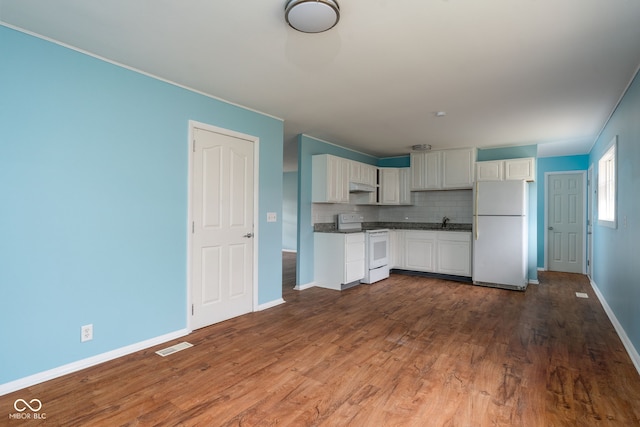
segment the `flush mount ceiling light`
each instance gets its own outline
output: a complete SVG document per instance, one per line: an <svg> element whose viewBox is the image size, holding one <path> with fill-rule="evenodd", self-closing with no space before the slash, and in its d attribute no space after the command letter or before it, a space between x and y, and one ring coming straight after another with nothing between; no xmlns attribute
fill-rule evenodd
<svg viewBox="0 0 640 427"><path fill-rule="evenodd" d="M337 1L333 0L289 0L285 7L285 18L288 24L293 28L299 31L307 33L317 33L327 31L336 25L340 17L340 10Z"/></svg>
<svg viewBox="0 0 640 427"><path fill-rule="evenodd" d="M427 151L431 150L432 146L429 144L415 144L417 145L412 145L412 150L415 151Z"/></svg>

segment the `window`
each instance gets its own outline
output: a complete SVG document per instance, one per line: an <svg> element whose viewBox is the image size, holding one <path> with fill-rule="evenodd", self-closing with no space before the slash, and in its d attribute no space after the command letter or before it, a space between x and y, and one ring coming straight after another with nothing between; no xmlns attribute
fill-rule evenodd
<svg viewBox="0 0 640 427"><path fill-rule="evenodd" d="M616 227L616 167L617 135L611 141L602 156L598 162L598 224L614 228Z"/></svg>

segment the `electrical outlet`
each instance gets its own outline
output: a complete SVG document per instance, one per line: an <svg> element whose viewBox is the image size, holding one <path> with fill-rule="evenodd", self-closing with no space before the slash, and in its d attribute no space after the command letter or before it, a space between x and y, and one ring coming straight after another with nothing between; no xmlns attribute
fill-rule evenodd
<svg viewBox="0 0 640 427"><path fill-rule="evenodd" d="M81 342L84 342L89 341L93 339L93 326L94 325L90 324L89 325L85 325L81 327Z"/></svg>

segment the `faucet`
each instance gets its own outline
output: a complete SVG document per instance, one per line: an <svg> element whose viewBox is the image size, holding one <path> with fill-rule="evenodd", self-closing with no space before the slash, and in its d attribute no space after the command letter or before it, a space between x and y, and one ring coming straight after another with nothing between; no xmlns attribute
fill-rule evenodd
<svg viewBox="0 0 640 427"><path fill-rule="evenodd" d="M447 222L451 220L448 217L444 216L442 220L441 228L443 229L447 228Z"/></svg>

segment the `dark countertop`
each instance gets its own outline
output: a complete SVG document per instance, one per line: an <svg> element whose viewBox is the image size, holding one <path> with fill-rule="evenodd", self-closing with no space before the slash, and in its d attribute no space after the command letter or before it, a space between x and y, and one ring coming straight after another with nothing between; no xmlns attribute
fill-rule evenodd
<svg viewBox="0 0 640 427"><path fill-rule="evenodd" d="M442 228L441 223L398 222L363 222L363 231L380 229L401 230L424 230L435 231L472 232L472 224L449 223L446 228ZM319 223L314 225L314 232L333 233L345 233L337 230L335 223Z"/></svg>

